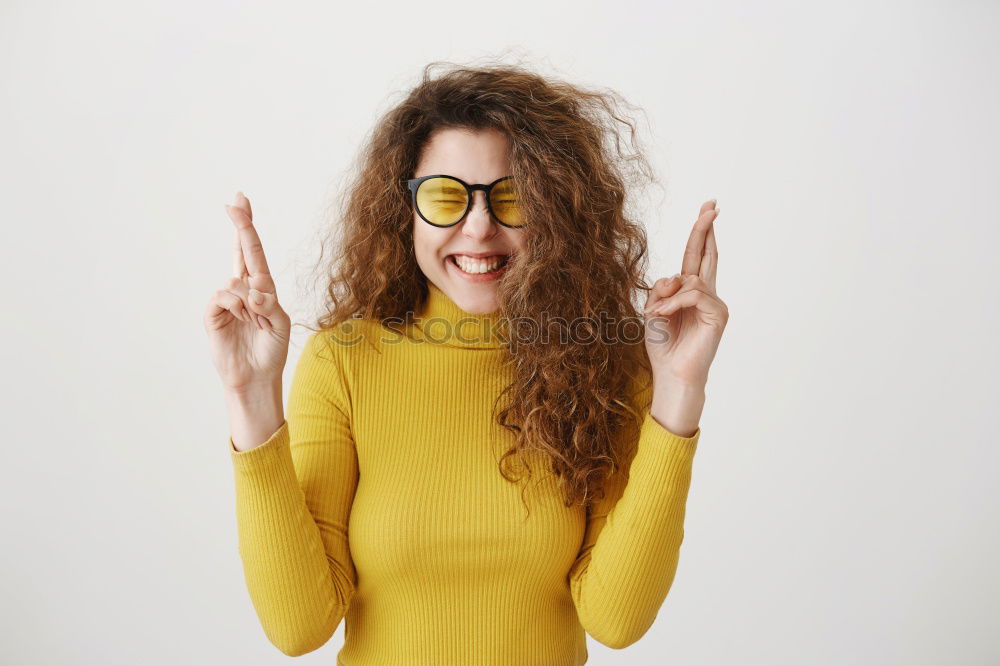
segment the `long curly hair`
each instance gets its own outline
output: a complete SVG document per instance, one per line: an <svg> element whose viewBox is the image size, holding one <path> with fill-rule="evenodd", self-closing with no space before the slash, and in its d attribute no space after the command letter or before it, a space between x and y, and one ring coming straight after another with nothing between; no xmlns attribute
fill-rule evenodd
<svg viewBox="0 0 1000 666"><path fill-rule="evenodd" d="M498 286L499 314L505 320L528 318L532 321L563 322L631 319L641 327L637 342L599 339L585 344L519 343L513 337L508 345L513 378L494 403L493 418L514 435L514 444L499 458L500 472L511 483L520 479L508 459L515 455L530 478L527 452L543 453L563 490L565 505L586 504L604 495L605 481L628 462L626 428L638 426L648 405L636 402L637 395L649 395L650 369L641 334L642 322L634 297L646 290L647 240L644 229L632 219L632 187L656 180L637 139L636 121L621 109L634 109L614 91L589 89L546 77L519 65L491 63L473 66L434 61L424 67L421 81L379 119L362 144L328 239L334 250L317 275L325 282L325 304L315 328L328 329L356 316L370 319L403 318L424 303L429 289L414 255L412 202L401 179L412 177L428 137L439 128L496 129L509 137L511 172L525 225L526 251L516 253ZM585 323L589 336L600 333ZM555 333L568 336L567 325Z"/></svg>

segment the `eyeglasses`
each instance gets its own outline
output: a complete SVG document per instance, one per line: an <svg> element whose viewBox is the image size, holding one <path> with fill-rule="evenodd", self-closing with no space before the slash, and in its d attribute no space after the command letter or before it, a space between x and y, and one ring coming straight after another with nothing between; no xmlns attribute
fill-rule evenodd
<svg viewBox="0 0 1000 666"><path fill-rule="evenodd" d="M491 214L501 225L511 228L518 228L524 226L517 200L512 176L503 177L487 185L481 184L470 185L456 177L438 174L399 181L407 186L412 195L413 204L420 218L436 227L450 227L461 221L471 209L474 191L480 190L484 191L488 209Z"/></svg>

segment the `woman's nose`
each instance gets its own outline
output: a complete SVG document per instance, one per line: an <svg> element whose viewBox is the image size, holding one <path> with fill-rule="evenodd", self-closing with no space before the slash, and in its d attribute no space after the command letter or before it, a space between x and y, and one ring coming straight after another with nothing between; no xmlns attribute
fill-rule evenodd
<svg viewBox="0 0 1000 666"><path fill-rule="evenodd" d="M473 203L462 225L464 234L471 238L489 238L496 234L498 229L489 212L484 192L480 191L473 192Z"/></svg>

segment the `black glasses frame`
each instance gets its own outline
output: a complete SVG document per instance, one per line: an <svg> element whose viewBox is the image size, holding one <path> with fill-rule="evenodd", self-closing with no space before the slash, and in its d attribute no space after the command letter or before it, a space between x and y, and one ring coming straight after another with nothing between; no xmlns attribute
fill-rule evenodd
<svg viewBox="0 0 1000 666"><path fill-rule="evenodd" d="M418 215L425 222L437 228L447 228L455 225L463 221L471 209L474 202L474 192L481 189L484 193L487 207L490 214L497 222L503 226L514 229L524 228L525 224L517 225L511 225L504 222L496 215L492 207L491 198L492 188L503 181L513 179L513 175L502 177L489 184L469 184L454 176L443 174L435 174L411 179L400 179L401 183L406 185L410 191L412 204ZM433 223L424 216L417 203L417 191L423 182L433 178L446 178L460 184L466 189L468 202L465 210L459 218L454 223L443 225Z"/></svg>

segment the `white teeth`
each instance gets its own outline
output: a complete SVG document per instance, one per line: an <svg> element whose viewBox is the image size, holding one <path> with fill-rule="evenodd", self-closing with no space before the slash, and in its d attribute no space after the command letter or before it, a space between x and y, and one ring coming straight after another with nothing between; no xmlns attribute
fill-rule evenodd
<svg viewBox="0 0 1000 666"><path fill-rule="evenodd" d="M464 272L475 274L487 273L496 270L507 258L502 256L492 257L486 260L467 257L460 255L453 255L456 263Z"/></svg>

